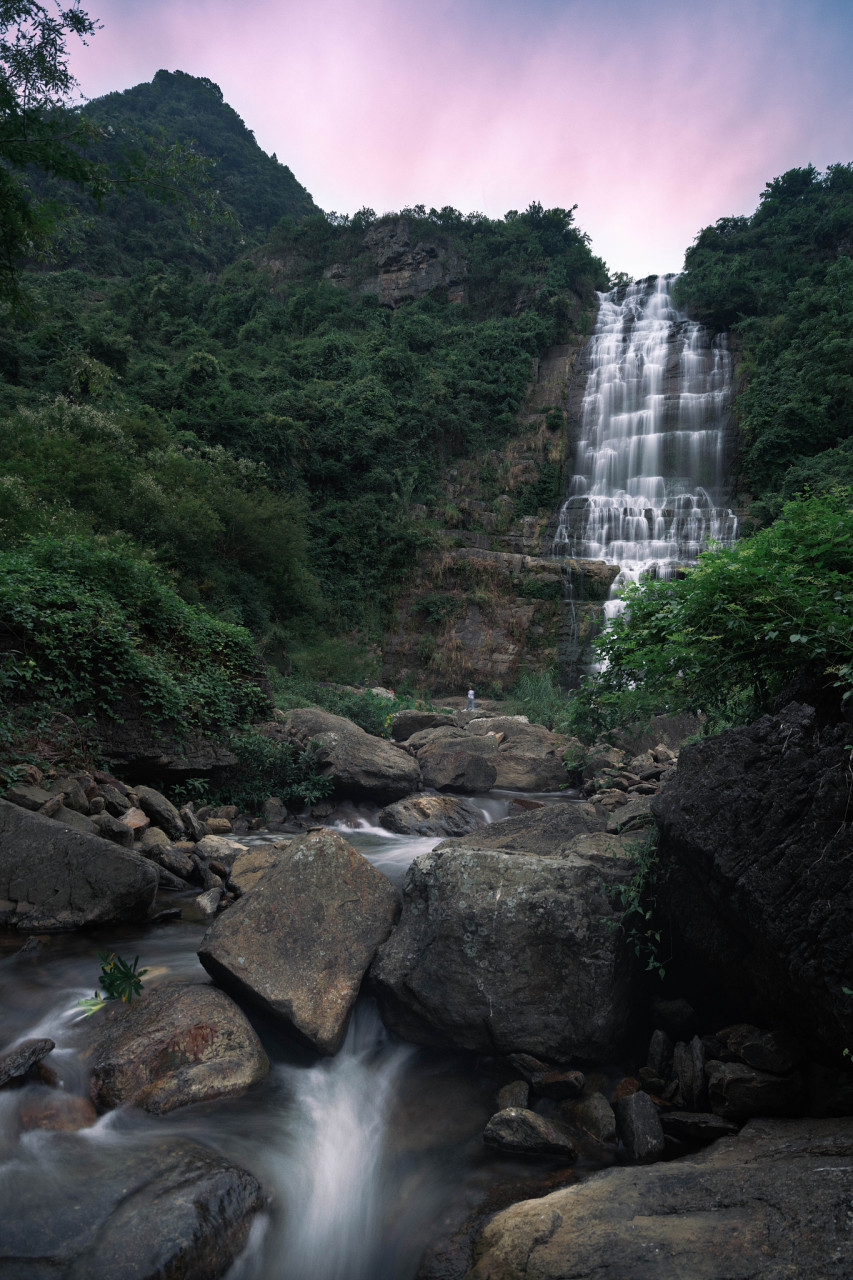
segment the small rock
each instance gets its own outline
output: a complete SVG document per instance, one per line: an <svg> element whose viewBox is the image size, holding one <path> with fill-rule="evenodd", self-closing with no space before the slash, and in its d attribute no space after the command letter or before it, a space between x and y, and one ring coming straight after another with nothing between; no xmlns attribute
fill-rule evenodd
<svg viewBox="0 0 853 1280"><path fill-rule="evenodd" d="M53 818L62 807L62 793L52 795L40 808L38 812L46 817Z"/></svg>
<svg viewBox="0 0 853 1280"><path fill-rule="evenodd" d="M173 846L157 848L157 860L160 866L185 881L191 880L194 876L195 866L193 859Z"/></svg>
<svg viewBox="0 0 853 1280"><path fill-rule="evenodd" d="M234 804L221 806L215 810L213 816L219 819L225 819L231 822L238 816L239 810Z"/></svg>
<svg viewBox="0 0 853 1280"><path fill-rule="evenodd" d="M530 1081L531 1087L534 1093L542 1097L557 1100L574 1099L580 1096L584 1089L585 1078L582 1072L575 1070L552 1070L533 1074Z"/></svg>
<svg viewBox="0 0 853 1280"><path fill-rule="evenodd" d="M640 1081L634 1077L624 1077L616 1087L613 1094L614 1102L632 1095L641 1089Z"/></svg>
<svg viewBox="0 0 853 1280"><path fill-rule="evenodd" d="M802 1049L794 1037L787 1033L761 1030L749 1024L735 1024L717 1032L716 1037L730 1053L746 1064L759 1070L785 1076L800 1064L804 1056Z"/></svg>
<svg viewBox="0 0 853 1280"><path fill-rule="evenodd" d="M100 794L103 799L107 812L119 818L132 807L125 793L116 786L111 784L101 784L100 789Z"/></svg>
<svg viewBox="0 0 853 1280"><path fill-rule="evenodd" d="M497 1098L498 1110L503 1110L511 1108L518 1108L527 1109L529 1100L529 1087L527 1082L523 1080L516 1080L505 1085L498 1091Z"/></svg>
<svg viewBox="0 0 853 1280"><path fill-rule="evenodd" d="M84 791L76 779L65 777L56 780L50 787L51 794L60 794L66 807L85 815L89 814L89 803Z"/></svg>
<svg viewBox="0 0 853 1280"><path fill-rule="evenodd" d="M193 852L197 856L207 861L216 860L226 866L231 866L239 854L246 852L246 846L220 836L207 835L196 845Z"/></svg>
<svg viewBox="0 0 853 1280"><path fill-rule="evenodd" d="M223 836L231 833L233 829L231 819L220 817L209 817L204 823L205 835Z"/></svg>
<svg viewBox="0 0 853 1280"><path fill-rule="evenodd" d="M94 817L105 812L105 801L103 797L97 794L89 800L89 810L90 816Z"/></svg>
<svg viewBox="0 0 853 1280"><path fill-rule="evenodd" d="M100 836L124 847L132 849L134 844L134 838L133 831L124 823L107 812L101 812L91 817Z"/></svg>
<svg viewBox="0 0 853 1280"><path fill-rule="evenodd" d="M171 846L171 842L166 833L159 828L149 826L143 833L137 849L146 856L155 855L160 850Z"/></svg>
<svg viewBox="0 0 853 1280"><path fill-rule="evenodd" d="M569 1126L600 1144L608 1145L615 1144L617 1140L616 1118L613 1108L602 1093L596 1090L591 1092L580 1098L562 1103L559 1109L560 1116Z"/></svg>
<svg viewBox="0 0 853 1280"><path fill-rule="evenodd" d="M650 1163L660 1158L664 1151L665 1139L658 1111L648 1094L644 1092L636 1092L615 1101L614 1109L618 1132L629 1159L635 1163Z"/></svg>
<svg viewBox="0 0 853 1280"><path fill-rule="evenodd" d="M798 1069L785 1077L762 1072L739 1062L711 1062L706 1065L710 1109L716 1114L733 1121L745 1120L753 1117L789 1115L797 1109L803 1099L804 1083L802 1074Z"/></svg>
<svg viewBox="0 0 853 1280"><path fill-rule="evenodd" d="M683 1111L665 1111L660 1114L660 1121L665 1135L692 1145L704 1145L724 1136L737 1132L737 1125L715 1114Z"/></svg>
<svg viewBox="0 0 853 1280"><path fill-rule="evenodd" d="M0 1087L23 1076L55 1048L55 1042L48 1038L24 1040L0 1056Z"/></svg>
<svg viewBox="0 0 853 1280"><path fill-rule="evenodd" d="M701 1112L707 1109L708 1101L705 1074L705 1058L703 1045L699 1037L695 1036L688 1045L680 1041L674 1046L672 1071L679 1084L679 1091L684 1109L688 1111Z"/></svg>
<svg viewBox="0 0 853 1280"><path fill-rule="evenodd" d="M140 808L133 806L122 814L119 820L132 831L134 838L137 838L139 833L145 832L150 826L150 819L146 813Z"/></svg>
<svg viewBox="0 0 853 1280"><path fill-rule="evenodd" d="M205 923L213 920L217 913L223 897L222 887L213 886L197 897L194 901L194 918L198 918Z"/></svg>
<svg viewBox="0 0 853 1280"><path fill-rule="evenodd" d="M185 830L193 842L198 842L203 838L206 833L206 829L193 812L187 805L180 809L179 814Z"/></svg>
<svg viewBox="0 0 853 1280"><path fill-rule="evenodd" d="M136 791L137 801L139 806L148 817L152 825L159 827L165 831L174 839L179 839L185 834L183 824L179 814L174 805L161 793L153 788L145 786L137 786Z"/></svg>
<svg viewBox="0 0 853 1280"><path fill-rule="evenodd" d="M657 1028L652 1034L647 1055L647 1067L657 1076L664 1079L668 1077L673 1055L673 1044L666 1032Z"/></svg>
<svg viewBox="0 0 853 1280"><path fill-rule="evenodd" d="M99 834L96 824L87 816L73 809L68 808L64 804L60 804L56 811L50 816L55 820L74 830L93 835Z"/></svg>
<svg viewBox="0 0 853 1280"><path fill-rule="evenodd" d="M34 812L39 811L51 798L50 792L39 786L22 783L18 783L11 786L4 794L4 799L16 805Z"/></svg>
<svg viewBox="0 0 853 1280"><path fill-rule="evenodd" d="M483 1136L484 1142L503 1151L518 1154L559 1156L569 1161L575 1161L578 1153L570 1134L564 1127L526 1108L510 1107L494 1114L486 1126Z"/></svg>

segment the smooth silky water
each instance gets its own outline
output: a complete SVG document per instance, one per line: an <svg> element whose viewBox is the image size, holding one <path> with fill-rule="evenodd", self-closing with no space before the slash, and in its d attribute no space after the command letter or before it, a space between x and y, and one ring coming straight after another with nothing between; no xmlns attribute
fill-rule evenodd
<svg viewBox="0 0 853 1280"><path fill-rule="evenodd" d="M582 404L574 473L553 543L554 555L604 561L621 566L604 613L610 618L621 609L621 589L645 574L669 579L712 543L730 544L737 536L737 520L726 502L726 482L731 443L733 383L732 361L724 335L714 336L674 308L671 291L675 277L661 276L599 295L599 314L585 357L587 380Z"/></svg>
<svg viewBox="0 0 853 1280"><path fill-rule="evenodd" d="M499 1160L484 1149L480 1135L492 1109L494 1084L489 1064L467 1055L432 1052L407 1045L385 1032L373 1002L362 997L354 1011L342 1050L333 1058L321 1058L300 1047L262 1018L255 1021L273 1065L269 1077L241 1098L191 1107L160 1117L129 1107L102 1115L93 1127L72 1135L21 1129L21 1106L48 1090L41 1084L0 1091L0 1200L4 1214L15 1214L16 1187L36 1184L57 1202L86 1192L80 1176L81 1158L107 1161L119 1147L124 1155L144 1160L147 1142L173 1134L197 1139L253 1171L271 1193L270 1209L257 1218L246 1248L231 1268L228 1280L410 1280L449 1205L501 1181L528 1176L526 1167ZM96 935L47 936L39 953L18 959L9 951L25 940L4 939L8 948L0 962L0 1047L9 1048L24 1038L48 1036L57 1042L47 1061L68 1093L86 1094L86 1077L78 1052L77 1001L96 990L99 969L98 950L113 949L148 968L147 983L169 978L209 981L195 955L204 927L181 921L140 929L118 929ZM374 810L352 807L337 824L343 835L398 884L413 858L436 845L438 839L395 836L377 825ZM475 798L490 821L505 817L512 798L508 796Z"/></svg>

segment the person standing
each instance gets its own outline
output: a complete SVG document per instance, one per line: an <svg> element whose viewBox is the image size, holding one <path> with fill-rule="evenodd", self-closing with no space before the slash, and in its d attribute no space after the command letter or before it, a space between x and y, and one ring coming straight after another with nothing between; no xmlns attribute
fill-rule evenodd
<svg viewBox="0 0 853 1280"><path fill-rule="evenodd" d="M472 711L475 709L474 704L475 698L475 694L473 688L469 688L467 695L467 710Z"/></svg>

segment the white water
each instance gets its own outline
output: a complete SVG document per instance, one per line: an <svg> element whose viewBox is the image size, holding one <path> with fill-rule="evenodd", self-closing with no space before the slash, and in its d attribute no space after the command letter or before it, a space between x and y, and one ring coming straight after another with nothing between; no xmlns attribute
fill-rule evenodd
<svg viewBox="0 0 853 1280"><path fill-rule="evenodd" d="M606 611L609 617L618 611L621 587L645 574L671 578L679 565L694 563L700 551L711 542L732 543L737 533L736 517L724 504L728 438L731 417L732 361L723 336L715 337L674 309L671 294L672 277L659 277L599 296L600 310L588 353L588 371L574 473L555 537L553 554L583 559L597 559L621 566Z"/></svg>

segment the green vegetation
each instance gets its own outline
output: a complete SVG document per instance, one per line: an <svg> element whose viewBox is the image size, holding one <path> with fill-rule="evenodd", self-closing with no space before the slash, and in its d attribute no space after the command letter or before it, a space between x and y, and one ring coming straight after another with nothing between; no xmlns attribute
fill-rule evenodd
<svg viewBox="0 0 853 1280"><path fill-rule="evenodd" d="M664 955L666 945L663 939L663 930L660 924L657 899L665 874L657 860L658 836L657 829L650 829L646 834L631 842L630 853L633 869L630 880L616 886L612 892L612 903L620 913L618 927L636 956L645 963L647 972L655 973L663 980L670 955Z"/></svg>
<svg viewBox="0 0 853 1280"><path fill-rule="evenodd" d="M685 273L676 284L676 297L700 319L716 329L731 328L742 343L745 387L736 404L741 436L743 477L757 499L752 513L763 523L777 516L784 501L807 487L818 493L853 479L853 165L831 165L823 175L812 166L789 171L766 186L758 210L750 217L725 218L701 232L685 257Z"/></svg>
<svg viewBox="0 0 853 1280"><path fill-rule="evenodd" d="M626 591L627 610L599 640L599 652L608 666L570 699L570 722L602 730L640 720L649 714L687 710L708 712L711 728L745 722L768 710L784 686L805 675L836 688L843 699L853 694L853 496L848 488L788 502L776 522L735 546L704 551L696 568L677 581L646 581Z"/></svg>
<svg viewBox="0 0 853 1280"><path fill-rule="evenodd" d="M139 956L135 957L133 962L129 963L115 953L109 952L98 952L98 958L101 962L99 984L105 995L96 990L93 996L78 1001L78 1006L85 1011L84 1016L88 1016L102 1008L107 1000L119 999L124 1003L131 1004L134 997L141 994L143 984L142 980L149 969L138 970Z"/></svg>

